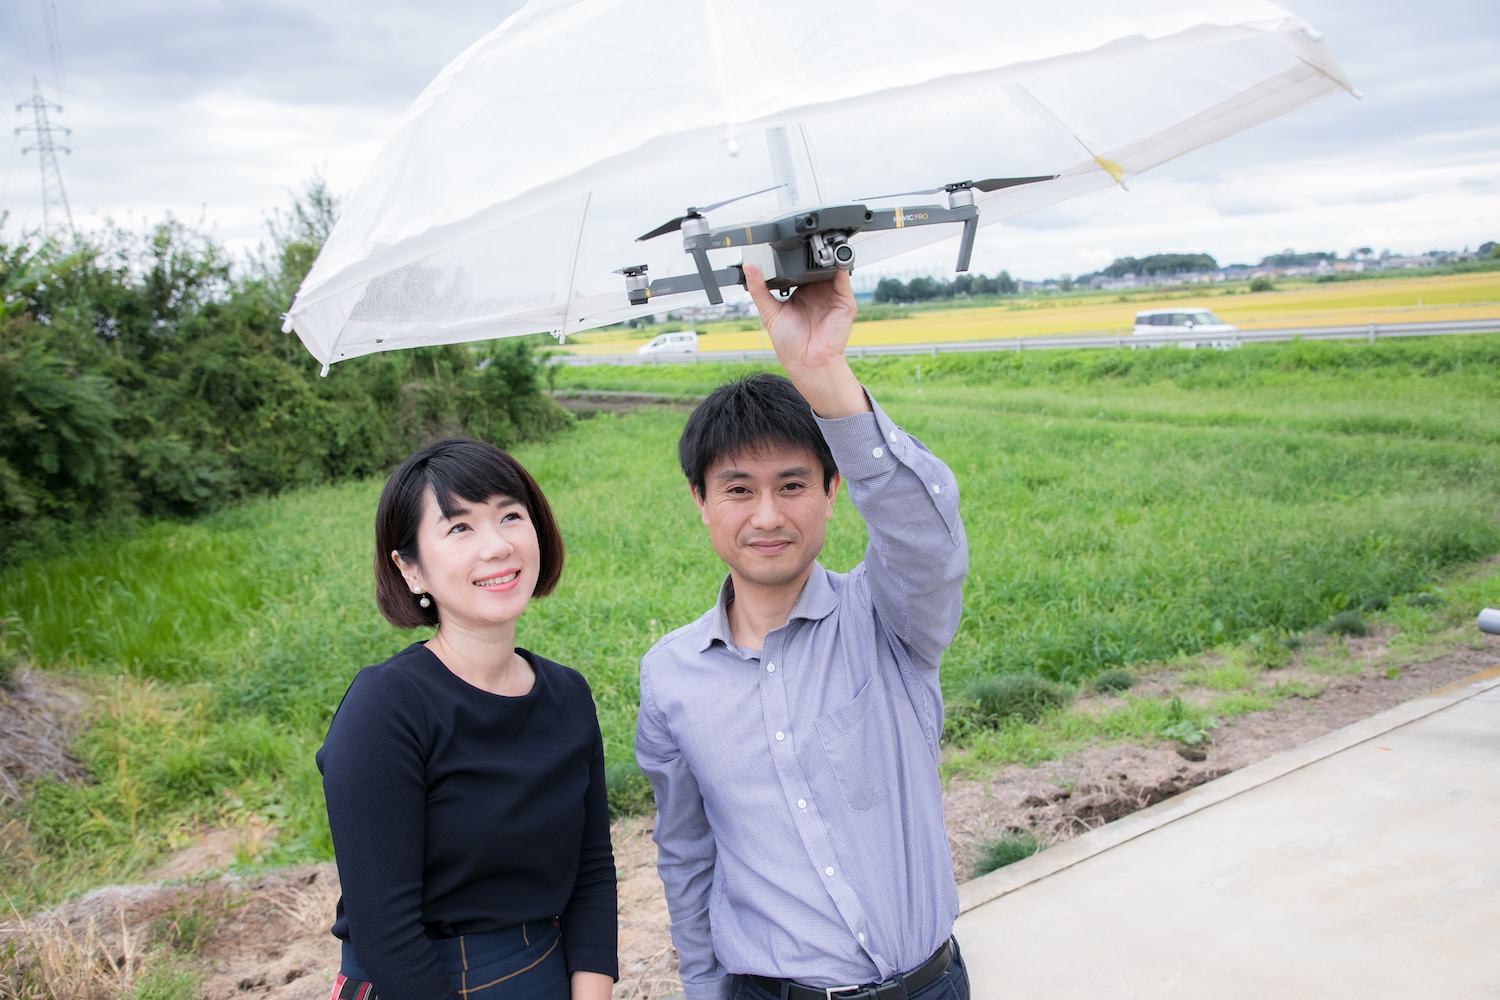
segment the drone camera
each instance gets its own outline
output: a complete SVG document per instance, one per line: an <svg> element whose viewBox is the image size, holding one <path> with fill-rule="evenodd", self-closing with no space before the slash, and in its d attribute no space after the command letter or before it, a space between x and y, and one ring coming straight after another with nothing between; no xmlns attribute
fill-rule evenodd
<svg viewBox="0 0 1500 1000"><path fill-rule="evenodd" d="M855 252L853 247L845 243L837 246L834 250L833 254L836 264L843 268L851 268L855 258Z"/></svg>

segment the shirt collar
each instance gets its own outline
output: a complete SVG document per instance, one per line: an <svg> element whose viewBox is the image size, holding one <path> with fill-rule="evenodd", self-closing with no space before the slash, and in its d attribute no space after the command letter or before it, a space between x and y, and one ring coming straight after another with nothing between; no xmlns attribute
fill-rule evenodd
<svg viewBox="0 0 1500 1000"><path fill-rule="evenodd" d="M828 574L816 560L812 570L788 618L788 622L799 619L818 620L826 617L834 611L837 605L837 595L827 578ZM720 588L710 628L699 652L707 651L717 639L732 650L735 646L728 618L728 606L734 595L732 576L727 573Z"/></svg>

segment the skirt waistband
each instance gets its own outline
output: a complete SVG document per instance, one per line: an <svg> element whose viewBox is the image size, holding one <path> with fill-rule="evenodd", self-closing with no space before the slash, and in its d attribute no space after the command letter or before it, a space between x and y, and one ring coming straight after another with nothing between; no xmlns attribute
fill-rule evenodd
<svg viewBox="0 0 1500 1000"><path fill-rule="evenodd" d="M429 940L446 973L457 973L503 959L539 942L553 939L561 933L557 919L527 922L492 932ZM366 980L370 978L360 966L350 941L342 941L342 951L340 973L348 980Z"/></svg>

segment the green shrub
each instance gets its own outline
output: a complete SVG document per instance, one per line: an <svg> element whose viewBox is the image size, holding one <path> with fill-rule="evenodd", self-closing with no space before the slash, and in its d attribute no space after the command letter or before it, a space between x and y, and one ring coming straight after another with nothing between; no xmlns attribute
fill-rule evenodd
<svg viewBox="0 0 1500 1000"><path fill-rule="evenodd" d="M1274 291L1275 287L1273 283L1270 279L1263 277L1256 277L1250 282L1249 291L1254 292L1263 292Z"/></svg>
<svg viewBox="0 0 1500 1000"><path fill-rule="evenodd" d="M650 813L655 809L654 795L648 780L634 762L624 762L610 765L606 769L605 778L611 819Z"/></svg>
<svg viewBox="0 0 1500 1000"><path fill-rule="evenodd" d="M1331 634L1359 636L1366 636L1369 630L1358 611L1351 610L1337 613L1325 624L1324 629Z"/></svg>
<svg viewBox="0 0 1500 1000"><path fill-rule="evenodd" d="M1014 832L981 846L981 856L974 869L974 877L978 877L1036 854L1045 848L1032 834L1024 832Z"/></svg>
<svg viewBox="0 0 1500 1000"><path fill-rule="evenodd" d="M1060 683L1032 674L1008 674L978 681L967 690L966 696L980 714L996 725L1009 718L1016 717L1028 722L1035 721L1047 712L1067 705L1074 695L1072 689Z"/></svg>
<svg viewBox="0 0 1500 1000"><path fill-rule="evenodd" d="M1184 746L1193 746L1197 744L1210 742L1208 730L1217 727L1218 721L1192 709L1182 701L1180 697L1174 697L1167 707L1167 723L1158 734L1165 739L1173 740Z"/></svg>
<svg viewBox="0 0 1500 1000"><path fill-rule="evenodd" d="M1136 680L1130 673L1120 670L1113 670L1100 674L1093 682L1092 686L1095 691L1101 693L1115 693L1127 690L1134 686Z"/></svg>
<svg viewBox="0 0 1500 1000"><path fill-rule="evenodd" d="M1434 607L1441 606L1444 602L1440 595L1429 592L1420 593L1407 597L1405 602L1408 606L1415 607Z"/></svg>
<svg viewBox="0 0 1500 1000"><path fill-rule="evenodd" d="M1390 599L1388 595L1381 593L1365 596L1360 605L1360 611L1379 611L1384 610L1390 605Z"/></svg>

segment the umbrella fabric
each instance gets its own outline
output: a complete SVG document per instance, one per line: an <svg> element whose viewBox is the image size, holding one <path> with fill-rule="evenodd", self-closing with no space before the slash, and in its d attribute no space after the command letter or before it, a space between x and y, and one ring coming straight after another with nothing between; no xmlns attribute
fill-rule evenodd
<svg viewBox="0 0 1500 1000"><path fill-rule="evenodd" d="M706 303L701 290L630 306L618 267L648 263L653 278L694 272L676 232L638 244L634 239L688 209L779 184L774 190L716 209L707 216L714 226L762 220L799 208L864 201L874 207L946 203L942 195L870 200L872 196L993 177L1059 174L1055 180L977 194L981 227L1109 185L1351 85L1313 27L1264 0L1076 0L1047 4L986 0L535 0L449 64L407 112L353 195L297 296L285 323L324 364L384 350L548 332L559 337L650 313ZM859 234L852 240L863 267L937 240L956 240L959 227L944 225ZM739 262L740 250L716 250L714 268Z"/></svg>

